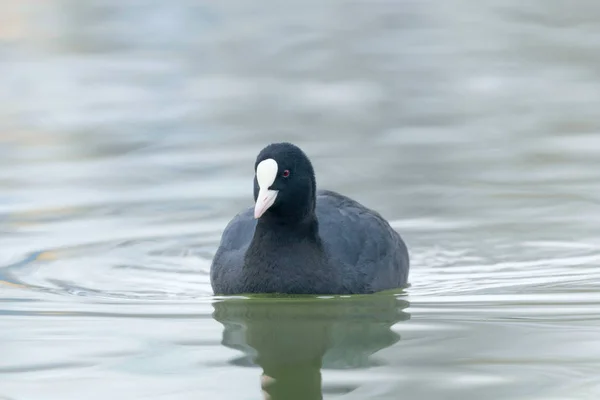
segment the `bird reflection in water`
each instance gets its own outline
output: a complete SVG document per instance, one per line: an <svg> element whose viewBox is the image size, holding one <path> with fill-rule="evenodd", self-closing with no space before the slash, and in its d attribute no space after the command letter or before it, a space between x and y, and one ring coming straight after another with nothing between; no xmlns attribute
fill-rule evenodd
<svg viewBox="0 0 600 400"><path fill-rule="evenodd" d="M215 302L213 317L224 326L222 345L241 351L245 355L230 362L239 366L258 366L262 367L261 384L264 397L271 400L315 400L323 398L321 369L353 369L373 367L377 364L372 354L392 345L400 340L400 336L391 329L392 325L409 319L410 315L403 310L410 306L408 302L394 294L375 294L330 298L262 296L247 298L232 298ZM358 387L336 389L337 393L349 393Z"/></svg>

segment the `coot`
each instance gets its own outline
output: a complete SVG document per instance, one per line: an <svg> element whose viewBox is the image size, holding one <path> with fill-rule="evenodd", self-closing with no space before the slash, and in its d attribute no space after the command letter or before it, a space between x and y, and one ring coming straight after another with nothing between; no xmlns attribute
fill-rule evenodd
<svg viewBox="0 0 600 400"><path fill-rule="evenodd" d="M254 168L254 205L235 216L226 227L211 266L211 284L215 294L225 295L259 293L304 294L366 294L406 286L409 270L409 257L407 248L401 237L380 214L347 197L332 191L317 191L313 166L303 151L292 143L274 143L265 147L257 156Z"/></svg>

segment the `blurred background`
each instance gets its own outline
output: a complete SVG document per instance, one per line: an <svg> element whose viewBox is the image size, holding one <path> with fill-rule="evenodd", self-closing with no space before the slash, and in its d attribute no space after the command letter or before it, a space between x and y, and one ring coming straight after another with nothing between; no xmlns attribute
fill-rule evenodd
<svg viewBox="0 0 600 400"><path fill-rule="evenodd" d="M386 399L596 399L600 397L600 117L600 3L592 0L472 1L282 1L0 0L0 399L261 399L260 372L298 371L281 378L287 388L313 387L303 398ZM340 191L381 212L405 238L412 256L411 287L392 301L323 303L235 303L213 298L207 274L223 228L234 214L252 204L253 160L264 144L286 140L300 145L314 162L319 187ZM336 316L331 324L311 313L317 308ZM251 358L256 352L275 359L267 365Z"/></svg>

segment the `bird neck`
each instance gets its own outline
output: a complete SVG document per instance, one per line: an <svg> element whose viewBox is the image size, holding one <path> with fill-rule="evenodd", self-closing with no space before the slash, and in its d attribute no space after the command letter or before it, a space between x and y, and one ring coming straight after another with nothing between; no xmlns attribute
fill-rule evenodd
<svg viewBox="0 0 600 400"><path fill-rule="evenodd" d="M256 243L264 241L281 244L288 242L294 243L300 241L310 241L320 245L321 241L318 232L318 221L313 211L301 218L290 218L287 216L284 218L278 215L267 212L258 220L251 246Z"/></svg>
<svg viewBox="0 0 600 400"><path fill-rule="evenodd" d="M252 240L246 254L245 261L245 265L251 269L258 265L262 268L266 265L270 265L274 266L279 265L277 261L285 254L299 253L300 254L322 254L323 250L322 242L318 233L318 223L316 218L312 218L306 219L300 222L292 223L288 220L272 219L264 214L258 221L255 230Z"/></svg>
<svg viewBox="0 0 600 400"><path fill-rule="evenodd" d="M258 224L275 229L278 227L287 227L292 230L296 230L300 232L317 224L315 211L316 205L316 198L313 196L303 198L288 199L280 204L276 204L269 208L261 217L258 221Z"/></svg>

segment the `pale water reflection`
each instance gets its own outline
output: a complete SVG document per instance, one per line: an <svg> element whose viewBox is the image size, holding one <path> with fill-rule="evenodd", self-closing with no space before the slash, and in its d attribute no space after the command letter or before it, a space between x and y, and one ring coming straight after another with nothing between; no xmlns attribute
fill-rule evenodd
<svg viewBox="0 0 600 400"><path fill-rule="evenodd" d="M600 395L600 87L600 4L590 0L568 3L543 0L528 2L396 1L330 3L313 2L174 1L151 5L134 1L0 1L0 383L0 399L255 399L263 397L261 383L272 398L415 399L597 399ZM402 293L350 298L213 298L208 281L209 266L223 228L231 216L251 201L252 162L259 148L273 140L291 140L301 145L315 162L318 184L347 194L382 212L405 237L412 255L411 287Z"/></svg>
<svg viewBox="0 0 600 400"><path fill-rule="evenodd" d="M397 299L394 294L383 295L346 297L322 300L312 299L253 298L248 300L219 301L214 303L215 310L213 317L224 325L222 344L230 348L242 351L245 356L231 361L233 365L250 366L258 365L262 368L264 379L261 386L271 399L321 399L322 391L321 370L338 369L344 370L365 369L381 366L373 355L377 352L394 344L400 340L400 335L391 329L395 324L409 319L409 314L401 311L409 306L407 302ZM344 394L357 391L362 385L350 382L337 386L325 387L327 394Z"/></svg>

